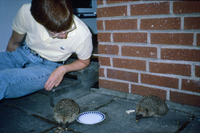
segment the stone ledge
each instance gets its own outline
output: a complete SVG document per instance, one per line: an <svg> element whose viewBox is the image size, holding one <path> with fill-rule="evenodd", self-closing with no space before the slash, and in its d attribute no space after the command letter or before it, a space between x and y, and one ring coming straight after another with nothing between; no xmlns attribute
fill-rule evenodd
<svg viewBox="0 0 200 133"><path fill-rule="evenodd" d="M83 89L85 92L87 88L88 92L90 88L94 84L99 81L98 80L99 76L98 75L98 70L99 66L98 62L95 62L91 61L90 65L84 69L78 71L72 72L65 74L64 78L60 85L56 87L55 87L50 91L48 91L42 90L38 92L49 96L50 98L50 104L53 108L55 104L55 97L58 97L62 95L71 92L69 91L73 91ZM72 61L76 61L74 59L70 59L67 63L68 64L74 62Z"/></svg>

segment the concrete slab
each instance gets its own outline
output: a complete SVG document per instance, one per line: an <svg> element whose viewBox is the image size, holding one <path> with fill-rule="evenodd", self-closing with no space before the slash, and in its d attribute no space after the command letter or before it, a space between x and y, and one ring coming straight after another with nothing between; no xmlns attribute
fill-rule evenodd
<svg viewBox="0 0 200 133"><path fill-rule="evenodd" d="M166 115L162 117L156 118L144 118L135 123L135 113L127 114L126 111L129 110L135 110L136 105L141 97L136 97L131 95L127 95L124 97L118 97L114 95L110 95L110 92L105 94L96 92L91 92L84 93L84 90L80 91L75 91L72 93L64 94L57 99L66 97L74 99L78 103L80 107L81 112L90 111L96 110L102 112L106 115L106 119L100 123L93 125L86 125L79 123L76 121L72 123L69 127L70 128L77 132L86 133L133 133L173 133L177 131L179 127L189 120L189 116L196 114L191 107L189 110L192 113L186 113L184 108L184 112L180 109L176 107L176 109L170 109ZM54 133L58 125L52 118L53 112L53 107L50 106L49 101L49 96L39 93L35 93L21 98L15 99L9 99L0 101L0 132L5 133L3 132L9 133L18 132L49 133ZM194 120L193 120L179 133L198 133L200 124L199 120L199 116L195 116ZM62 133L71 133L71 131L66 131ZM132 97L128 100L127 97ZM172 107L172 105L169 106Z"/></svg>
<svg viewBox="0 0 200 133"><path fill-rule="evenodd" d="M181 133L200 133L200 118L199 117L195 117L197 118L193 118L195 119L191 121L184 129Z"/></svg>
<svg viewBox="0 0 200 133"><path fill-rule="evenodd" d="M109 132L122 133L132 133L130 132L139 133L160 133L160 132L164 133L168 133L175 132L177 129L178 121L182 122L186 120L187 120L188 116L187 115L178 113L173 111L169 111L168 114L162 117L158 118L144 118L139 121L140 122L135 122L135 113L129 114L126 113L126 110L135 109L136 104L132 101L130 100L116 99L116 100L107 105L100 108L98 110L102 112L106 115L106 119L102 122L98 124L92 125L85 125L77 123L77 122L70 126L74 129L74 130L79 131L86 133L92 133L96 132L101 133Z"/></svg>
<svg viewBox="0 0 200 133"><path fill-rule="evenodd" d="M21 98L21 100L17 99L13 99L5 100L5 101L7 104L11 102L13 104L9 104L25 112L30 115L35 115L42 118L50 121L51 122L56 122L52 119L53 113L53 107L50 106L49 101L49 96L39 93L37 93ZM115 97L111 96L105 95L91 92L89 95L86 95L77 99L76 100L75 94L71 95L73 94L68 93L68 96L64 96L73 99L79 104L81 112L92 110L97 110L95 109L109 103ZM13 102L16 100L17 100L17 102Z"/></svg>
<svg viewBox="0 0 200 133"><path fill-rule="evenodd" d="M49 101L49 97L45 95L38 93L34 93L36 94L31 95L24 100L22 100L14 105L16 106L16 107L28 113L29 114L35 114L39 116L43 117L47 119L52 120L53 111L53 107L50 106Z"/></svg>
<svg viewBox="0 0 200 133"><path fill-rule="evenodd" d="M34 117L22 111L12 107L6 106L5 105L1 104L0 111L0 132L3 133L29 133L27 132L35 133L39 133L44 132L49 129L54 129L55 127L55 125L48 123L40 119Z"/></svg>
<svg viewBox="0 0 200 133"><path fill-rule="evenodd" d="M81 97L86 95L90 93L90 89L88 87L84 87L81 85L72 84L74 85L69 88L57 90L56 92L48 92L44 90L37 92L48 96L50 106L54 107L57 102L62 99L67 97L68 98L74 99L74 100ZM74 87L75 86L77 87Z"/></svg>
<svg viewBox="0 0 200 133"><path fill-rule="evenodd" d="M98 93L109 95L111 95L117 97L128 99L130 99L136 102L137 103L144 98L144 96L133 94L122 92L117 91L103 88L98 88L100 89L95 88L91 88L91 91ZM169 108L173 110L177 110L181 112L186 112L184 113L192 114L196 116L199 116L200 118L200 108L198 107L187 105L182 104L178 103L176 103L169 101L165 101L168 107Z"/></svg>
<svg viewBox="0 0 200 133"><path fill-rule="evenodd" d="M107 104L111 102L115 97L107 95L100 94L92 92L90 94L80 98L76 100L75 101L79 104L80 108L80 112L89 111L91 111L98 110L96 109Z"/></svg>
<svg viewBox="0 0 200 133"><path fill-rule="evenodd" d="M53 121L52 117L53 115L53 107L50 106L50 97L47 95L46 95L39 93L35 93L31 95L23 98L20 101L16 102L15 103L13 98L13 105L20 109L25 111L30 114L37 114L37 115L47 119ZM76 91L70 91L69 93L63 94L58 97L55 97L55 104L60 100L64 98L70 98L76 100L76 99L84 96L88 94L89 94L89 90L86 88L85 90L83 89ZM88 102L84 99L80 99L82 100L77 99L80 101L86 101L78 104L81 106L86 102ZM99 105L97 104L96 104L97 106ZM16 100L18 100L17 98ZM10 101L12 101L11 99Z"/></svg>

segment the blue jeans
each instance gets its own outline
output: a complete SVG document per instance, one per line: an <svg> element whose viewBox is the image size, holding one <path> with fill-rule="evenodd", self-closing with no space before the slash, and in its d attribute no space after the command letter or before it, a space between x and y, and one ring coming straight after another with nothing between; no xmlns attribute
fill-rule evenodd
<svg viewBox="0 0 200 133"><path fill-rule="evenodd" d="M4 98L15 98L19 97L35 92L39 90L44 89L44 86L50 75L56 68L64 64L65 63L58 63L47 60L41 57L37 54L31 51L27 45L23 44L14 51L12 52L5 51L7 52L0 52L0 100Z"/></svg>

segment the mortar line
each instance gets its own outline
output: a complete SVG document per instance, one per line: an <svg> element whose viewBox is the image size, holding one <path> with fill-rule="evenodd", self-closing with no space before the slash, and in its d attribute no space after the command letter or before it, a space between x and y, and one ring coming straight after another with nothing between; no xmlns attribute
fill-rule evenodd
<svg viewBox="0 0 200 133"><path fill-rule="evenodd" d="M184 17L181 17L181 30L184 30Z"/></svg>
<svg viewBox="0 0 200 133"><path fill-rule="evenodd" d="M173 1L170 1L170 14L174 14L173 11Z"/></svg>
<svg viewBox="0 0 200 133"><path fill-rule="evenodd" d="M193 42L193 46L195 46L196 48L197 44L197 33L194 33Z"/></svg>

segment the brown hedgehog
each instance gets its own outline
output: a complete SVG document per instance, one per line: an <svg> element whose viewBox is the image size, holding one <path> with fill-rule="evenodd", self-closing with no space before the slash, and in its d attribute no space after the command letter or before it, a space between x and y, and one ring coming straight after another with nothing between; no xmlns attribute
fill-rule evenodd
<svg viewBox="0 0 200 133"><path fill-rule="evenodd" d="M74 100L67 98L63 98L65 99L60 100L56 105L54 108L53 114L53 118L64 128L67 128L69 125L71 123L78 117L80 109L79 110L79 106Z"/></svg>
<svg viewBox="0 0 200 133"><path fill-rule="evenodd" d="M168 108L166 104L163 100L158 97L154 95L149 95L151 96L146 97L139 102L136 106L136 122L140 119L144 117L159 117L164 115L168 112Z"/></svg>

